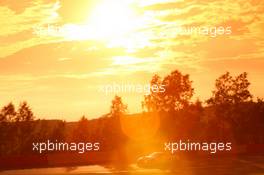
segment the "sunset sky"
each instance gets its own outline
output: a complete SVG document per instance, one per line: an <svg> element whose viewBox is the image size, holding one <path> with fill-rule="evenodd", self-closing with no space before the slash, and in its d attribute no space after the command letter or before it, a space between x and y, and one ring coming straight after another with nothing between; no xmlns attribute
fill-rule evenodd
<svg viewBox="0 0 264 175"><path fill-rule="evenodd" d="M89 118L95 118L109 112L111 101L115 94L106 94L99 91L100 86L114 83L136 83L147 84L155 73L164 76L176 69L180 70L183 74L189 74L195 89L193 100L199 98L203 100L209 98L214 87L215 79L228 70L233 76L243 72L248 72L251 84L250 89L254 97L264 97L264 0L258 0L113 0L34 0L4 0L0 0L0 107L11 101L18 105L20 101L27 100L38 118L77 120L84 114ZM179 26L231 27L233 34L215 36L194 34L184 35L176 31ZM140 112L143 94L135 93L120 94L128 107L130 113ZM52 32L47 31L49 27L57 30Z"/></svg>

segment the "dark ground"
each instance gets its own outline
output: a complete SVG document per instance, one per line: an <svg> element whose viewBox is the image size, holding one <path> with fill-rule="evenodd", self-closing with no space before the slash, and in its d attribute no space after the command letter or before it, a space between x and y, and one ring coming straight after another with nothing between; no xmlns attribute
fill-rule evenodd
<svg viewBox="0 0 264 175"><path fill-rule="evenodd" d="M17 170L11 170L1 171L0 175L34 175L32 174L40 175L44 174L49 175L61 175L72 174L76 175L93 174L124 174L131 175L135 174L140 175L146 175L150 174L161 175L170 174L193 175L207 175L233 174L242 175L246 174L259 175L264 175L264 156L239 156L235 157L227 157L209 158L205 158L197 160L190 160L182 161L182 165L174 165L174 171L163 169L146 169L137 167L137 165L133 164L130 166L129 170L118 171L107 167L97 165L89 166L66 167L48 168L31 169Z"/></svg>

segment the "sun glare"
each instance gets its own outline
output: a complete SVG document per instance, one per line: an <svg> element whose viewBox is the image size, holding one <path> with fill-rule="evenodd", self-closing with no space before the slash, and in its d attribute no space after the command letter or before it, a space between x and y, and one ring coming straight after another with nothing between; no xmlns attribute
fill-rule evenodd
<svg viewBox="0 0 264 175"><path fill-rule="evenodd" d="M99 38L107 39L124 36L130 32L133 32L138 26L139 21L137 18L135 13L129 5L129 3L126 3L122 1L109 1L109 0L103 2L96 7L91 15L88 22L90 26L94 29L94 35L95 35Z"/></svg>
<svg viewBox="0 0 264 175"><path fill-rule="evenodd" d="M85 40L90 39L103 41L107 42L109 47L124 47L129 51L139 47L142 47L148 44L148 37L143 33L138 31L146 26L146 21L147 21L144 17L137 14L136 10L128 0L103 0L96 6L94 8L88 16L87 21L82 25L65 25L66 30L65 38L72 40Z"/></svg>

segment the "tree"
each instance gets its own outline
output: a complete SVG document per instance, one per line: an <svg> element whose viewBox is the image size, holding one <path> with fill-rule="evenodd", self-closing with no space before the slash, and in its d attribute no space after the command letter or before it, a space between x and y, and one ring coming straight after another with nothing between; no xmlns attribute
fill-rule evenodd
<svg viewBox="0 0 264 175"><path fill-rule="evenodd" d="M216 80L215 87L216 88L213 92L213 96L206 102L210 105L228 105L251 101L252 100L252 96L248 89L250 84L250 83L247 78L247 73L245 72L235 77L232 77L229 72L226 72L226 73L222 75Z"/></svg>
<svg viewBox="0 0 264 175"><path fill-rule="evenodd" d="M120 115L127 113L127 105L126 105L122 102L122 98L116 95L112 101L111 110L110 115L111 113L111 117L112 116L120 117Z"/></svg>
<svg viewBox="0 0 264 175"><path fill-rule="evenodd" d="M12 146L9 146L12 144L8 144L12 141L13 132L13 129L10 124L9 122L10 122L14 121L16 114L15 108L13 104L13 103L10 102L10 103L3 107L0 112L0 156L6 154L7 154L11 151L9 150L13 150Z"/></svg>
<svg viewBox="0 0 264 175"><path fill-rule="evenodd" d="M150 88L150 93L149 95L145 95L144 101L142 103L142 109L147 108L147 111L153 111L157 110L160 100L161 102L160 98L160 94L158 92L154 92L152 88ZM152 77L152 80L150 82L150 87L155 87L153 86L160 87L162 85L162 81L160 76L156 74Z"/></svg>
<svg viewBox="0 0 264 175"><path fill-rule="evenodd" d="M26 101L25 101L21 103L18 110L15 120L18 121L30 121L34 120L34 115L32 111Z"/></svg>
<svg viewBox="0 0 264 175"><path fill-rule="evenodd" d="M11 101L9 104L3 107L0 113L0 122L10 122L15 120L16 114L15 107Z"/></svg>
<svg viewBox="0 0 264 175"><path fill-rule="evenodd" d="M74 138L72 138L76 141L87 141L89 137L89 130L88 123L89 125L89 120L83 115L79 121L78 122L76 129L74 131Z"/></svg>
<svg viewBox="0 0 264 175"><path fill-rule="evenodd" d="M189 80L189 75L184 75L180 72L177 70L170 72L170 75L167 75L161 82L161 78L157 75L154 75L151 81L151 87L152 87L155 86L159 88L164 87L165 91L160 91L156 92L151 88L150 93L149 95L146 95L143 104L144 107L147 107L148 111L159 111L174 112L185 107L185 106L189 105L191 97L193 96L193 92L194 90L192 87L192 81Z"/></svg>
<svg viewBox="0 0 264 175"><path fill-rule="evenodd" d="M32 111L26 101L22 102L21 102L17 111L15 120L16 122L15 124L16 128L14 131L15 134L13 138L14 138L14 144L17 145L15 152L19 154L21 154L28 151L32 143L32 139L33 135L34 125L32 121L34 120L34 116Z"/></svg>
<svg viewBox="0 0 264 175"><path fill-rule="evenodd" d="M107 131L108 135L111 139L110 143L114 148L115 149L114 154L116 157L116 163L114 160L114 164L115 168L120 169L126 169L128 166L127 157L125 149L128 137L127 139L126 135L123 132L121 124L121 117L125 114L127 113L127 105L122 102L122 98L116 95L112 101L110 116L108 123L103 130Z"/></svg>
<svg viewBox="0 0 264 175"><path fill-rule="evenodd" d="M63 140L65 140L66 132L66 121L58 121L52 132L51 137L50 136L51 140L65 141ZM84 132L83 134L88 134Z"/></svg>
<svg viewBox="0 0 264 175"><path fill-rule="evenodd" d="M125 143L124 135L122 130L121 121L121 117L125 114L127 113L127 105L123 103L122 99L121 97L116 95L112 101L112 103L110 109L110 117L107 123L104 127L104 130L107 131L108 135L111 135L112 142L113 140L112 146L114 146L117 148L121 147L119 146Z"/></svg>
<svg viewBox="0 0 264 175"><path fill-rule="evenodd" d="M215 89L211 98L207 100L207 104L211 106L214 111L214 122L218 125L213 127L218 127L219 135L220 139L230 139L234 137L236 141L241 140L241 136L244 135L242 131L244 131L247 121L249 121L247 115L245 115L250 105L250 101L252 101L252 96L248 89L250 84L247 78L247 73L245 72L235 77L231 76L229 72L227 72L220 76L216 81L215 85Z"/></svg>

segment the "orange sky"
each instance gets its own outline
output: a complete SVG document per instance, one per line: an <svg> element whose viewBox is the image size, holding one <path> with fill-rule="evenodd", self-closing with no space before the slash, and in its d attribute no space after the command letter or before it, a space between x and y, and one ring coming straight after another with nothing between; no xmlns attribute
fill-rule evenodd
<svg viewBox="0 0 264 175"><path fill-rule="evenodd" d="M16 104L23 100L27 100L38 118L56 118L70 120L78 120L83 113L90 118L97 117L108 112L111 100L115 94L105 94L99 91L100 86L113 83L136 83L147 84L155 73L163 76L176 69L190 75L195 91L194 101L198 97L203 100L210 96L216 78L227 71L234 75L245 71L249 73L250 87L254 97L264 97L264 1L260 0L133 0L77 0L73 1L65 0L38 0L34 1L26 0L0 0L0 105L2 106L12 101ZM232 27L232 35L220 35L215 37L196 34L183 35L175 30L180 26ZM130 93L128 94L121 94L131 113L140 111L143 94ZM47 29L49 25L59 28L59 32L36 34L37 29Z"/></svg>

